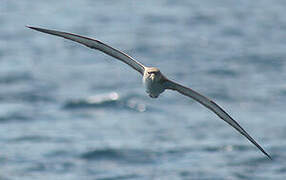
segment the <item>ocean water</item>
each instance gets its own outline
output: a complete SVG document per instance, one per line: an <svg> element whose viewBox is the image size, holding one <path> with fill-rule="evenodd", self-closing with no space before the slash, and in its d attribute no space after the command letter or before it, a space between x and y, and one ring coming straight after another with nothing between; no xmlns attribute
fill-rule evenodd
<svg viewBox="0 0 286 180"><path fill-rule="evenodd" d="M156 179L202 179L230 180L243 179L286 179L286 173L286 50L286 4L284 0L269 1L265 0L255 1L243 0L239 1L217 0L195 1L183 0L179 1L163 0L154 1L92 0L51 0L47 1L29 0L14 1L10 0L1 0L0 5L0 180L26 180L35 179L72 180L85 179L89 180ZM24 25L31 25L70 32L97 38L108 44L129 54L145 65L158 67L167 77L192 88L209 97L219 104L248 131L274 159L270 161L254 146L227 124L221 120L214 114L194 101L177 93L166 91L157 99L149 98L142 86L140 75L128 66L98 51L92 50L73 42L30 30Z"/></svg>

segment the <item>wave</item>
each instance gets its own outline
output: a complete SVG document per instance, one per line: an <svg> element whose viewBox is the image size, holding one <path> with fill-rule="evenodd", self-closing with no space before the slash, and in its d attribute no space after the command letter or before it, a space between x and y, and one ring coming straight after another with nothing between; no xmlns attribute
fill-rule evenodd
<svg viewBox="0 0 286 180"><path fill-rule="evenodd" d="M0 84L13 84L21 82L29 81L33 80L33 76L31 74L27 73L23 72L25 73L10 73L7 75L3 75L5 76L1 75L0 78Z"/></svg>
<svg viewBox="0 0 286 180"><path fill-rule="evenodd" d="M13 113L2 116L0 116L0 121L1 123L5 122L16 121L27 121L33 119L31 116L27 115L24 114L19 112L20 113Z"/></svg>
<svg viewBox="0 0 286 180"><path fill-rule="evenodd" d="M68 110L71 109L93 108L118 108L139 111L137 112L142 112L146 111L147 107L144 103L140 103L132 94L125 97L120 97L118 93L116 92L111 92L111 93L92 96L83 99L71 100L67 101L64 105L64 108Z"/></svg>
<svg viewBox="0 0 286 180"><path fill-rule="evenodd" d="M80 156L80 158L88 160L107 160L124 162L129 163L141 163L139 164L146 163L152 163L157 159L156 157L160 154L157 152L149 150L129 149L118 149L106 148L104 149L99 149L84 153Z"/></svg>

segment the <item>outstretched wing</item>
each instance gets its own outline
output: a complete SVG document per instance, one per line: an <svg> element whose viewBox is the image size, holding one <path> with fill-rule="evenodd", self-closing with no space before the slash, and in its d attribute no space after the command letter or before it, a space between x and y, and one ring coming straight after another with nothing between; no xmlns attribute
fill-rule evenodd
<svg viewBox="0 0 286 180"><path fill-rule="evenodd" d="M165 88L177 91L182 94L186 96L190 97L197 101L212 111L216 114L223 120L233 127L234 128L244 136L258 148L262 152L270 159L271 159L271 156L254 140L238 123L229 115L219 106L214 102L206 97L193 90L190 88L185 87L179 84L169 80L165 80L167 81L164 83Z"/></svg>
<svg viewBox="0 0 286 180"><path fill-rule="evenodd" d="M28 28L39 31L41 32L50 34L61 37L77 42L86 46L93 49L96 49L105 53L109 55L122 61L130 66L137 71L142 75L144 74L144 72L145 66L140 63L130 56L110 46L105 44L98 40L89 38L74 34L70 33L63 32L52 30L45 29L41 28L27 26Z"/></svg>

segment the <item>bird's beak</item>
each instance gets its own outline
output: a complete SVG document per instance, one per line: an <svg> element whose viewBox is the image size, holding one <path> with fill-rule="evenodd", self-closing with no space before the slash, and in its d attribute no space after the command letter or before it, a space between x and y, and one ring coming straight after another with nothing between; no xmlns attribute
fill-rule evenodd
<svg viewBox="0 0 286 180"><path fill-rule="evenodd" d="M155 78L155 74L151 74L150 77L153 82Z"/></svg>

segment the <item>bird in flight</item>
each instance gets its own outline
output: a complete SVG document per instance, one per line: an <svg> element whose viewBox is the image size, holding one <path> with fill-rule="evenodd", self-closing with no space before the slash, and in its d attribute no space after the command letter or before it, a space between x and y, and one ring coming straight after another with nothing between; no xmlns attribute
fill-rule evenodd
<svg viewBox="0 0 286 180"><path fill-rule="evenodd" d="M201 104L215 113L219 117L226 122L244 136L251 142L264 154L271 160L271 156L247 133L225 110L224 110L218 105L213 101L197 92L192 89L179 84L167 78L162 74L158 68L145 66L130 56L98 40L70 33L52 30L35 27L27 26L28 28L45 33L57 36L77 42L86 46L90 48L98 50L117 59L118 59L127 64L135 70L139 72L143 77L143 83L145 87L147 94L152 98L156 98L162 93L166 90L171 90L176 91L197 101Z"/></svg>

